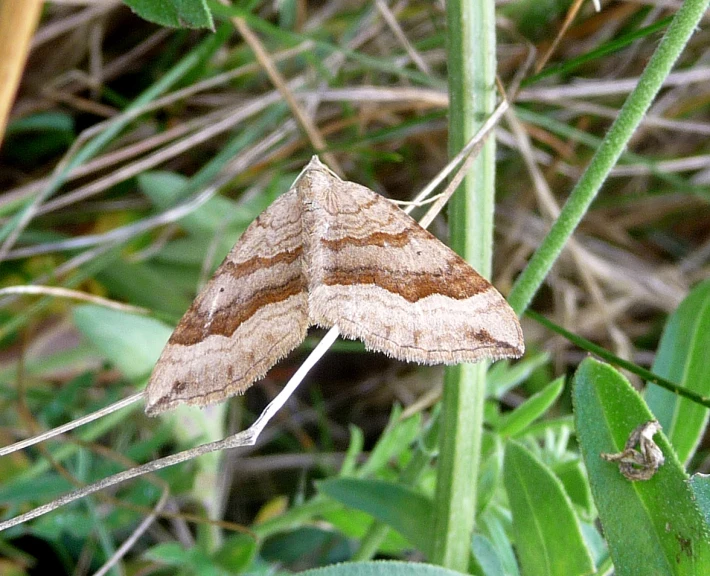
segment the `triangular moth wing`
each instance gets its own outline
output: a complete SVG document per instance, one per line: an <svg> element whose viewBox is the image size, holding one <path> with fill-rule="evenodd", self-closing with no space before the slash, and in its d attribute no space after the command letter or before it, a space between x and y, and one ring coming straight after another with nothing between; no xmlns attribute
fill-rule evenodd
<svg viewBox="0 0 710 576"><path fill-rule="evenodd" d="M279 360L304 340L308 325L306 282L302 272L302 234L301 207L295 190L291 189L268 207L246 230L180 321L162 353L146 389L146 413L155 414L171 409L181 402L200 406L220 401L237 393L242 393L261 377Z"/></svg>
<svg viewBox="0 0 710 576"><path fill-rule="evenodd" d="M337 325L345 337L363 340L368 348L381 351L398 359L423 363L447 363L471 362L486 358L519 357L524 351L522 330L514 312L495 288L460 257L393 204L364 186L342 181L320 164L305 173L298 186L304 200L304 243L309 281L309 307L311 323L324 327Z"/></svg>

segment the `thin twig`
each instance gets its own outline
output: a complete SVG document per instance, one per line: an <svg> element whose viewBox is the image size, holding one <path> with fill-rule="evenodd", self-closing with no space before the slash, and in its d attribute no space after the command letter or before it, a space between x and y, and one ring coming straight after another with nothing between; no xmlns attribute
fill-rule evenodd
<svg viewBox="0 0 710 576"><path fill-rule="evenodd" d="M546 52L545 52L535 68L535 72L538 73L542 70L557 48L560 42L576 17L584 2L584 0L574 0L574 1L567 11L564 22L558 31L552 43ZM597 3L600 0L596 0Z"/></svg>
<svg viewBox="0 0 710 576"><path fill-rule="evenodd" d="M89 302L98 305L108 308L125 312L139 314L151 314L150 310L143 307L136 306L115 301L110 299L79 291L61 287L37 285L17 285L0 289L0 296L11 294L44 295L53 296L59 298L65 298Z"/></svg>
<svg viewBox="0 0 710 576"><path fill-rule="evenodd" d="M169 494L169 486L165 485L159 501L156 504L152 512L145 518L141 522L133 531L131 534L111 556L99 570L93 576L103 576L119 561L135 544L140 537L157 518L167 502Z"/></svg>
<svg viewBox="0 0 710 576"><path fill-rule="evenodd" d="M375 5L388 26L414 63L424 74L431 75L431 71L428 65L408 40L395 16L389 8L384 0L376 0Z"/></svg>
<svg viewBox="0 0 710 576"><path fill-rule="evenodd" d="M233 17L232 21L253 51L257 59L264 69L272 82L286 102L300 125L306 133L314 148L323 155L331 169L342 175L343 171L336 159L331 153L327 152L327 144L315 125L294 97L286 82L274 64L272 59L257 37L251 30L244 19L240 17ZM229 5L228 0L221 0L223 4Z"/></svg>
<svg viewBox="0 0 710 576"><path fill-rule="evenodd" d="M60 426L54 428L31 438L0 448L0 457L50 439L65 433L90 422L96 420L132 404L144 397L142 392L133 395L94 412Z"/></svg>
<svg viewBox="0 0 710 576"><path fill-rule="evenodd" d="M279 394L272 400L259 417L247 430L218 441L204 444L196 447L116 474L66 494L47 504L36 508L26 513L0 523L1 531L43 515L60 507L111 486L200 456L206 453L255 444L260 433L275 414L285 403L311 369L339 336L339 330L334 326L323 338Z"/></svg>
<svg viewBox="0 0 710 576"><path fill-rule="evenodd" d="M421 220L420 224L426 228L441 210L458 187L463 178L464 178L477 155L472 153L481 147L490 134L502 115L508 110L509 106L507 101L503 100L477 132L466 145L454 158L447 166L446 168L456 166L464 157L466 159L455 176L437 201L430 208ZM438 178L444 171L437 176Z"/></svg>

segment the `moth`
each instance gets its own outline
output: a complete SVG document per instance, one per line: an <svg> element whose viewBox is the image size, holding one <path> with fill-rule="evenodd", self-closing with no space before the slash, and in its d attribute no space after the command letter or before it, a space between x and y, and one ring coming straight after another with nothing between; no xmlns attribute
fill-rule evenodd
<svg viewBox="0 0 710 576"><path fill-rule="evenodd" d="M175 328L156 365L146 389L146 413L153 415L171 409L180 403L204 406L243 392L304 340L309 326L328 328L337 325L343 337L362 340L368 349L380 351L394 358L428 364L448 364L521 356L524 351L523 335L517 316L497 290L460 257L392 203L362 185L341 180L314 156L289 191L278 198L249 226Z"/></svg>

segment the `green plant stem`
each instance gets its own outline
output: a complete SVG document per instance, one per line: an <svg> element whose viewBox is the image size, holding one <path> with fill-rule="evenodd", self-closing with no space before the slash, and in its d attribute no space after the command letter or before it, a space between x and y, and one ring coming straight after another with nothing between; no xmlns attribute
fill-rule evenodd
<svg viewBox="0 0 710 576"><path fill-rule="evenodd" d="M486 363L458 365L447 369L444 383L439 460L437 468L437 487L434 506L433 562L464 573L468 570L477 494L477 482L483 427ZM495 6L493 1L448 0L447 5L448 38L449 120L449 155L453 156L461 150L495 108ZM489 138L449 205L449 218L452 247L484 275L489 277L491 262L494 197L495 141Z"/></svg>
<svg viewBox="0 0 710 576"><path fill-rule="evenodd" d="M570 237L576 228L622 153L702 17L709 4L708 0L686 0L680 8L641 76L637 85L628 97L606 136L591 161L587 169L578 182L549 232L516 282L508 298L509 302L519 316L525 311Z"/></svg>

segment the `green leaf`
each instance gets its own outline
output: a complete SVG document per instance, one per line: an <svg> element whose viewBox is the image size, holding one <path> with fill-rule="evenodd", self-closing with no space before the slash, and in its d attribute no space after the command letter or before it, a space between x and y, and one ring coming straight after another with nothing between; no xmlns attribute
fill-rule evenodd
<svg viewBox="0 0 710 576"><path fill-rule="evenodd" d="M169 208L185 198L189 191L189 185L190 179L180 174L174 172L159 170L145 171L137 176L137 183L140 190L157 206L162 209ZM189 214L184 218L189 218Z"/></svg>
<svg viewBox="0 0 710 576"><path fill-rule="evenodd" d="M80 541L85 541L92 535L96 535L95 528L92 523L85 510L78 510L76 506L74 509L68 509L56 511L52 514L48 514L34 521L32 525L31 532L38 538L52 542L60 543L67 535Z"/></svg>
<svg viewBox="0 0 710 576"><path fill-rule="evenodd" d="M555 464L553 470L562 483L567 494L572 502L578 507L577 511L582 519L591 522L596 518L592 495L582 462L578 457L574 459Z"/></svg>
<svg viewBox="0 0 710 576"><path fill-rule="evenodd" d="M493 364L487 373L486 384L487 389L486 394L489 397L501 398L512 388L526 381L537 370L549 361L549 354L538 352L530 352L526 351L525 357L516 362L512 365L507 361L500 361Z"/></svg>
<svg viewBox="0 0 710 576"><path fill-rule="evenodd" d="M371 451L368 459L357 472L357 477L363 477L372 474L388 465L391 460L400 454L412 444L419 433L421 425L421 417L419 414L400 421L401 408L395 407L392 411L389 422L375 446Z"/></svg>
<svg viewBox="0 0 710 576"><path fill-rule="evenodd" d="M461 576L461 573L436 566L419 563L384 561L345 563L299 572L299 576Z"/></svg>
<svg viewBox="0 0 710 576"><path fill-rule="evenodd" d="M707 360L707 352L710 347L710 281L705 281L691 291L667 322L652 369L657 374L704 396L710 395L710 364ZM686 463L692 456L705 430L709 413L708 409L657 386L649 385L645 395L646 401L674 447L680 461Z"/></svg>
<svg viewBox="0 0 710 576"><path fill-rule="evenodd" d="M581 526L587 547L591 554L595 565L599 568L603 562L609 561L609 552L606 542L595 525L582 522Z"/></svg>
<svg viewBox="0 0 710 576"><path fill-rule="evenodd" d="M212 253L212 262L215 267L230 250L246 228L269 204L278 195L274 192L266 191L246 201L239 203L219 195L211 198L197 209L180 219L179 224L190 235L186 238L180 238L169 243L159 252L160 259L174 262L202 264L206 256ZM152 171L141 174L138 178L139 188L159 210L166 210L185 200L194 190L196 177L189 179L181 175L166 171Z"/></svg>
<svg viewBox="0 0 710 576"><path fill-rule="evenodd" d="M218 195L211 198L195 210L186 215L179 220L180 226L191 234L199 236L213 235L224 230L226 224L235 223L238 228L232 240L232 245L237 237L265 206L272 197L266 195L248 204L240 205L229 199ZM187 199L192 187L190 180L181 175L165 171L152 171L141 174L138 178L138 183L141 190L155 206L162 210L166 210Z"/></svg>
<svg viewBox="0 0 710 576"><path fill-rule="evenodd" d="M214 30L214 24L211 13L207 7L205 0L123 0L140 17L163 26L179 28L185 27L192 28L206 28Z"/></svg>
<svg viewBox="0 0 710 576"><path fill-rule="evenodd" d="M500 560L505 574L511 576L519 576L520 573L512 544L509 537L511 531L511 524L510 511L506 508L500 505L493 504L486 509L477 519L477 530L481 532L488 540L491 544L497 556Z"/></svg>
<svg viewBox="0 0 710 576"><path fill-rule="evenodd" d="M276 534L267 539L260 547L259 556L269 563L282 564L290 564L298 561L316 565L327 564L340 559L348 557L351 551L349 545L343 536L330 528L311 526L300 526L287 531Z"/></svg>
<svg viewBox="0 0 710 576"><path fill-rule="evenodd" d="M427 555L431 552L430 547L432 540L430 526L431 520L432 504L429 499L412 489L404 486L379 480L367 480L352 478L337 478L317 482L318 491L350 507L363 511L396 530Z"/></svg>
<svg viewBox="0 0 710 576"><path fill-rule="evenodd" d="M497 428L499 433L504 436L511 436L515 437L525 430L531 423L544 414L557 399L561 393L564 387L564 377L560 377L552 382L542 390L532 396L510 413L501 418Z"/></svg>
<svg viewBox="0 0 710 576"><path fill-rule="evenodd" d="M127 377L131 379L136 379L147 376L154 366L173 329L154 319L92 305L77 306L73 312L74 321L81 334Z"/></svg>
<svg viewBox="0 0 710 576"><path fill-rule="evenodd" d="M495 548L491 542L486 537L479 534L474 534L472 542L472 553L479 573L485 576L505 576L505 571L501 560L497 553Z"/></svg>
<svg viewBox="0 0 710 576"><path fill-rule="evenodd" d="M504 481L513 517L513 528L518 556L523 574L537 576L548 575L571 576L579 574L589 574L594 568L590 554L586 547L579 522L573 510L571 502L558 478L540 461L522 445L511 440L506 447L504 466Z"/></svg>
<svg viewBox="0 0 710 576"><path fill-rule="evenodd" d="M477 516L493 501L499 489L503 467L503 443L500 436L492 433L484 432L482 439L481 454L481 462L479 470L478 479Z"/></svg>
<svg viewBox="0 0 710 576"><path fill-rule="evenodd" d="M363 540L373 526L373 520L372 516L364 512L338 505L338 509L317 514L325 521L330 524L347 538L353 540ZM378 553L392 557L400 557L413 547L408 540L396 531L387 529L387 534L378 547Z"/></svg>
<svg viewBox="0 0 710 576"><path fill-rule="evenodd" d="M152 547L143 554L145 558L165 564L170 565L180 565L186 563L189 557L189 551L184 549L181 545L176 542L166 542Z"/></svg>
<svg viewBox="0 0 710 576"><path fill-rule="evenodd" d="M710 535L695 501L684 471L670 445L662 433L655 434L654 440L663 451L665 463L649 481L630 482L620 473L618 465L602 460L600 453L616 453L623 449L630 433L639 425L654 418L639 395L617 371L603 363L589 358L584 360L575 374L573 392L577 433L594 497L616 572L620 576L641 574L710 574Z"/></svg>
<svg viewBox="0 0 710 576"><path fill-rule="evenodd" d="M18 118L8 123L6 131L6 135L13 135L28 132L35 132L56 131L74 133L74 120L72 116L63 112L42 112Z"/></svg>
<svg viewBox="0 0 710 576"><path fill-rule="evenodd" d="M41 498L49 500L60 495L73 487L69 481L57 474L51 473L34 478L29 478L25 475L5 481L0 486L0 500L5 506L17 505L21 505L36 498L41 495Z"/></svg>
<svg viewBox="0 0 710 576"><path fill-rule="evenodd" d="M357 467L357 459L363 450L364 442L364 434L360 428L352 424L349 427L351 438L349 445L339 473L340 476L345 477L354 475Z"/></svg>

